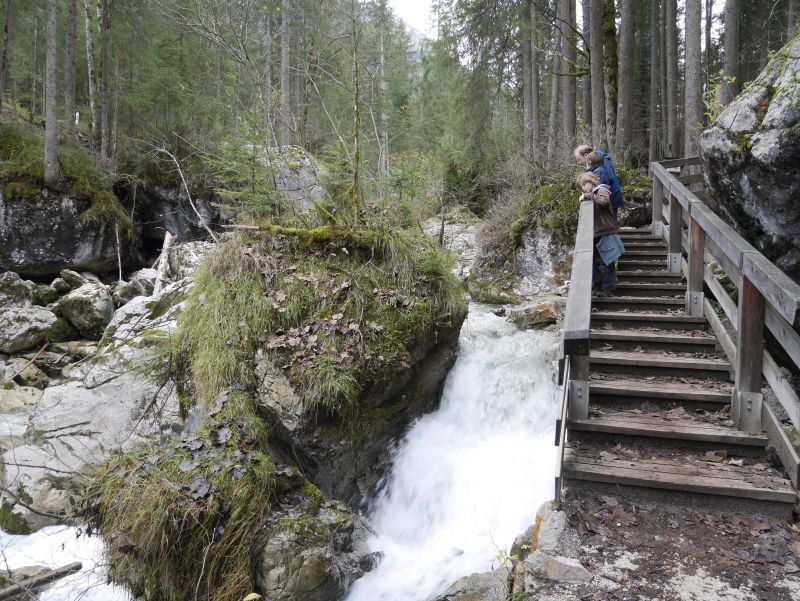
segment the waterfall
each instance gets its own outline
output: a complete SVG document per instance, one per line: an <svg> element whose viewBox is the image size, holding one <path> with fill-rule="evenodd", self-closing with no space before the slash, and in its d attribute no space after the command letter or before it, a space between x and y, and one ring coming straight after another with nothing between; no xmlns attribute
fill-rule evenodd
<svg viewBox="0 0 800 601"><path fill-rule="evenodd" d="M381 565L355 583L346 601L426 601L445 591L448 585L461 577L499 567L516 536L532 524L540 503L552 498L555 455L553 440L557 388L553 366L559 336L551 333L519 330L481 305L473 305L460 335L458 360L448 376L439 410L418 420L396 448L392 467L368 515L376 534L370 542L371 550L382 553Z"/></svg>

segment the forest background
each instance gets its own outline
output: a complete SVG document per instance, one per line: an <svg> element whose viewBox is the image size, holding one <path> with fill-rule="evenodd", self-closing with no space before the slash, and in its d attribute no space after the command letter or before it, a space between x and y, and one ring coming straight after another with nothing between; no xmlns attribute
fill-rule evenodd
<svg viewBox="0 0 800 601"><path fill-rule="evenodd" d="M383 0L0 0L3 29L0 86L3 120L45 124L52 153L61 144L85 147L114 179L176 182L174 162L154 150L167 149L185 169L192 187L248 191L266 213L280 208L269 182L252 168L258 148L299 145L325 165L330 191L421 198L434 210L444 205L465 205L480 216L508 187L535 189L571 163L571 149L583 141L610 150L618 162L641 168L654 159L696 154L695 136L795 32L798 2L789 0L434 0L435 40L410 31ZM56 186L61 175L51 153L43 178Z"/></svg>

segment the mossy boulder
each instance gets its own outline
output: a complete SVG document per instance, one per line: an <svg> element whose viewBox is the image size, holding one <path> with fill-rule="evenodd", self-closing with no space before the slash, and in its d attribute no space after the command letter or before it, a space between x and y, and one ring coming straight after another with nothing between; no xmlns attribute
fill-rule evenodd
<svg viewBox="0 0 800 601"><path fill-rule="evenodd" d="M35 283L23 279L16 273L8 271L4 273L0 274L0 308L5 307L22 307L29 306L33 300Z"/></svg>
<svg viewBox="0 0 800 601"><path fill-rule="evenodd" d="M796 37L784 46L770 61L761 73L720 114L709 129L700 136L700 147L710 196L708 201L723 218L793 278L800 282L800 214L797 209L797 199L800 194L800 179L795 176L800 143L800 37Z"/></svg>
<svg viewBox="0 0 800 601"><path fill-rule="evenodd" d="M47 333L56 321L56 315L50 311L39 307L20 308L16 307L3 309L0 313L0 352L7 353L16 353L30 349L40 344L45 340Z"/></svg>
<svg viewBox="0 0 800 601"><path fill-rule="evenodd" d="M62 317L58 317L46 334L47 340L54 342L62 342L70 340L78 336L78 331L71 323Z"/></svg>
<svg viewBox="0 0 800 601"><path fill-rule="evenodd" d="M60 311L64 318L74 325L83 336L93 340L99 340L114 315L114 305L113 300L106 286L97 282L90 282L83 285L61 298L58 304Z"/></svg>

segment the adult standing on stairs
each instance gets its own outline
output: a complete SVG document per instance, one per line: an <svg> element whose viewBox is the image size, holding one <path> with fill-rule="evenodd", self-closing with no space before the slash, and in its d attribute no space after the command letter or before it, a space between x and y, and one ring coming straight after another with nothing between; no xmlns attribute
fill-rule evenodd
<svg viewBox="0 0 800 601"><path fill-rule="evenodd" d="M596 150L588 145L581 145L576 148L574 152L574 157L577 163L582 166L585 170L594 173L598 178L600 183L606 185L610 190L611 204L615 219L616 218L618 209L624 207L624 199L620 182L614 165L609 154L601 150Z"/></svg>
<svg viewBox="0 0 800 601"><path fill-rule="evenodd" d="M582 193L581 202L594 202L594 219L593 274L592 281L594 285L600 285L596 296L608 296L615 290L617 282L615 262L624 251L624 247L618 234L619 229L611 205L610 194L606 185L602 184L594 173L588 171L581 174L577 181L577 187Z"/></svg>

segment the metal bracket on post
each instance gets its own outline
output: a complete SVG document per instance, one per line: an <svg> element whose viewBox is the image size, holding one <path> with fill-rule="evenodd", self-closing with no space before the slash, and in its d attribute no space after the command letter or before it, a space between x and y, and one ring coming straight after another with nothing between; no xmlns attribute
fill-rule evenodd
<svg viewBox="0 0 800 601"><path fill-rule="evenodd" d="M660 221L652 221L652 235L659 239L663 237L663 222L659 220Z"/></svg>
<svg viewBox="0 0 800 601"><path fill-rule="evenodd" d="M762 393L738 391L738 416L738 430L746 432L761 432L762 428L761 420L763 400Z"/></svg>
<svg viewBox="0 0 800 601"><path fill-rule="evenodd" d="M702 317L704 314L704 292L688 291L686 293L686 311L689 316Z"/></svg>
<svg viewBox="0 0 800 601"><path fill-rule="evenodd" d="M588 418L589 399L589 382L581 380L570 380L568 412L569 417L577 419L584 419Z"/></svg>
<svg viewBox="0 0 800 601"><path fill-rule="evenodd" d="M682 253L668 253L668 271L672 273L680 273L681 271Z"/></svg>

